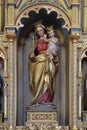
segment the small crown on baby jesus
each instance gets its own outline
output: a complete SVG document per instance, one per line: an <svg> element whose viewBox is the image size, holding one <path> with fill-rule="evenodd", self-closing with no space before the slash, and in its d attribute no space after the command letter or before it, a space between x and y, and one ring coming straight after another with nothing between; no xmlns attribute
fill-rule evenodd
<svg viewBox="0 0 87 130"><path fill-rule="evenodd" d="M48 33L50 31L53 30L53 25L49 25L49 27L48 25L46 29Z"/></svg>

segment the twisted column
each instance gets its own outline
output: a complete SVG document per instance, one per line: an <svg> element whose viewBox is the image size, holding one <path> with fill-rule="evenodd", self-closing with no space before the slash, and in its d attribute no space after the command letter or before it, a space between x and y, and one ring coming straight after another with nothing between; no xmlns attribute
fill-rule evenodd
<svg viewBox="0 0 87 130"><path fill-rule="evenodd" d="M2 1L0 0L0 32L1 30L1 15L2 5L1 7Z"/></svg>
<svg viewBox="0 0 87 130"><path fill-rule="evenodd" d="M81 120L81 113L82 103L81 105L82 99L82 70L81 59L80 55L81 57L81 48L82 47L78 46L78 115L80 122Z"/></svg>
<svg viewBox="0 0 87 130"><path fill-rule="evenodd" d="M9 130L14 130L16 127L16 85L17 85L16 81L17 83L16 78L16 44L14 43L15 39L15 34L8 34L7 36L9 43L9 84L8 82L9 86L9 98L8 96L9 100L8 105L9 113L8 111L9 125Z"/></svg>
<svg viewBox="0 0 87 130"><path fill-rule="evenodd" d="M72 65L73 69L72 78L72 128L75 129L76 129L76 125L77 113L77 51L76 42L73 42L73 46L72 44L73 48L73 52Z"/></svg>
<svg viewBox="0 0 87 130"><path fill-rule="evenodd" d="M71 59L72 65L72 71L71 75L72 73L71 77L72 75L72 80L71 85L72 83L71 88L72 86L71 91L72 91L71 93L72 99L71 97L72 104L71 102L72 108L71 106L72 112L71 116L72 120L71 126L72 124L71 129L73 130L77 130L77 123L76 125L77 121L77 41L79 37L77 36L79 35L71 35L72 45L72 61Z"/></svg>

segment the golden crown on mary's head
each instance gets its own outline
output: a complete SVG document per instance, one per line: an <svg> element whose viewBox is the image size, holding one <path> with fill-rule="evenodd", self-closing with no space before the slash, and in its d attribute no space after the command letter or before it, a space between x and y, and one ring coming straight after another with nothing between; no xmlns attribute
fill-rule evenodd
<svg viewBox="0 0 87 130"><path fill-rule="evenodd" d="M53 30L53 25L49 25L49 27L48 25L46 29L48 33L50 31Z"/></svg>
<svg viewBox="0 0 87 130"><path fill-rule="evenodd" d="M45 27L42 23L42 20L38 21L35 23L34 24L35 29L39 28L40 27L44 29L45 29Z"/></svg>

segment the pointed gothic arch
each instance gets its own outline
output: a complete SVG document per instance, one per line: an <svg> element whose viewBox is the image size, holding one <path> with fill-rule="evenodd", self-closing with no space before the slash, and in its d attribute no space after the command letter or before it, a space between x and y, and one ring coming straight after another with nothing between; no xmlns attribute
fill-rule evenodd
<svg viewBox="0 0 87 130"><path fill-rule="evenodd" d="M2 57L0 57L0 111L3 111L4 113L4 79L3 75L4 69L4 61Z"/></svg>
<svg viewBox="0 0 87 130"><path fill-rule="evenodd" d="M38 20L41 19L43 19L45 23L54 24L57 29L58 27L61 33L65 32L63 31L65 30L69 31L69 29L71 25L71 21L68 15L67 14L67 10L62 6L58 3L56 3L58 5L53 4L55 3L50 2L49 3L47 2L32 3L32 4L28 2L29 3L27 3L21 7L21 8L18 15L15 20L15 24L17 28L18 34L21 32L25 32L24 27L25 28L26 28L32 25L32 23L33 23ZM25 27L26 25L27 27ZM61 25L61 29L60 27ZM24 31L22 31L23 29Z"/></svg>

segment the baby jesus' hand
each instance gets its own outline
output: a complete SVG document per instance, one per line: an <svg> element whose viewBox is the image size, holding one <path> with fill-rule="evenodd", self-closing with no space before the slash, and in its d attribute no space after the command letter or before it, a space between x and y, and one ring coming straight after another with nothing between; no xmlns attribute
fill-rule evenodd
<svg viewBox="0 0 87 130"><path fill-rule="evenodd" d="M49 42L50 41L54 43L58 43L58 41L59 39L55 37L51 38L49 38Z"/></svg>
<svg viewBox="0 0 87 130"><path fill-rule="evenodd" d="M49 53L50 51L50 55L51 53L53 56L57 56L57 52L53 49L50 49Z"/></svg>
<svg viewBox="0 0 87 130"><path fill-rule="evenodd" d="M44 36L44 40L47 39L47 35L45 33Z"/></svg>
<svg viewBox="0 0 87 130"><path fill-rule="evenodd" d="M46 33L44 36L44 40L45 42L49 42L49 38L48 40Z"/></svg>

